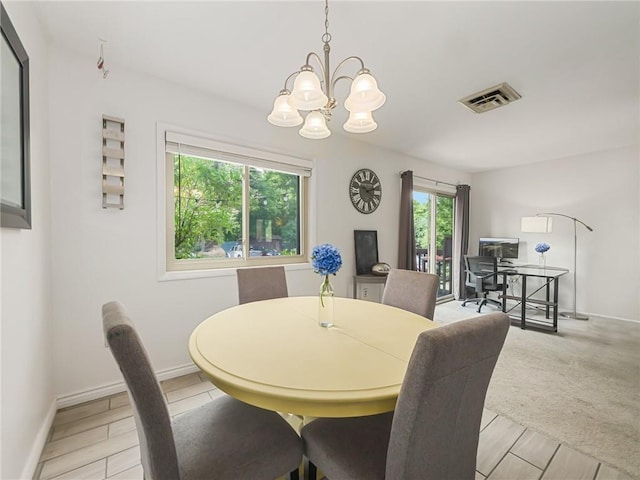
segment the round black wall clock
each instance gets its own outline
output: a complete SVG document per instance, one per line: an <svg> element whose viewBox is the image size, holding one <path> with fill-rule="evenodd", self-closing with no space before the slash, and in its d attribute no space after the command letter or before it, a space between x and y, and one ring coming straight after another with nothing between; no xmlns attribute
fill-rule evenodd
<svg viewBox="0 0 640 480"><path fill-rule="evenodd" d="M349 184L349 196L354 207L360 212L365 214L369 214L375 211L378 207L381 201L381 196L382 192L380 179L372 170L365 168L355 172Z"/></svg>

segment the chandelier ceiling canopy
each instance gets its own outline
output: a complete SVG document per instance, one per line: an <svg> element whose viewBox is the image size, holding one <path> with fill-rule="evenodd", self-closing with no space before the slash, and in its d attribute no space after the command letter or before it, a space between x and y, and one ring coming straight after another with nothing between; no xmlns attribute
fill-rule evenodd
<svg viewBox="0 0 640 480"><path fill-rule="evenodd" d="M341 61L333 72L330 71L330 46L331 36L328 30L328 0L325 0L325 32L322 37L324 56L324 62L314 51L308 54L304 65L286 78L283 88L275 100L273 109L267 120L272 124L283 127L299 126L304 121L299 112L307 112L303 127L298 131L302 137L313 139L327 138L331 133L327 125L337 104L333 94L336 83L341 80L351 80L351 92L343 104L350 116L342 128L351 133L367 133L376 129L377 125L372 116L372 111L378 109L385 103L386 97L378 88L376 81L360 57L351 56ZM351 60L360 64L354 78L346 75L338 75L339 71ZM313 57L318 63L322 74L320 78L309 63ZM289 90L287 85L293 77L293 90Z"/></svg>

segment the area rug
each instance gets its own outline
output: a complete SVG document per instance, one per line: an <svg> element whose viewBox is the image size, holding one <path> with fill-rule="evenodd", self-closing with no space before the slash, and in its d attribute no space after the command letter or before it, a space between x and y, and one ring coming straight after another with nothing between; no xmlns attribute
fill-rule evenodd
<svg viewBox="0 0 640 480"><path fill-rule="evenodd" d="M497 364L488 390L485 406L496 413L503 415L522 425L553 437L565 444L625 472L635 478L640 480L640 323L592 316L588 321L560 319L557 334L512 326ZM449 302L437 306L434 321L445 324L478 315L473 306L462 307L460 302ZM492 307L484 307L483 314L497 310Z"/></svg>

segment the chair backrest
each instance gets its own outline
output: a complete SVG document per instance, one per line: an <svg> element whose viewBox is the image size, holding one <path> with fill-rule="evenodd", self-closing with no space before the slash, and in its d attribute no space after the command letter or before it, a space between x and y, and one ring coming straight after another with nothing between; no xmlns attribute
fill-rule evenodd
<svg viewBox="0 0 640 480"><path fill-rule="evenodd" d="M508 316L500 311L428 330L420 334L413 351L394 412L386 464L386 480L394 480L419 478L425 480L474 479L480 425L487 388L510 324Z"/></svg>
<svg viewBox="0 0 640 480"><path fill-rule="evenodd" d="M239 304L243 304L256 301L288 297L288 291L285 270L283 266L240 268L236 270L239 295Z"/></svg>
<svg viewBox="0 0 640 480"><path fill-rule="evenodd" d="M140 444L141 458L145 480L175 480L180 478L178 462L169 413L161 389L151 365L145 348L131 320L127 315L123 306L117 302L110 302L102 306L103 326L105 337L112 353L124 377L133 411Z"/></svg>
<svg viewBox="0 0 640 480"><path fill-rule="evenodd" d="M497 258L493 257L477 256L471 256L465 255L464 258L466 274L466 278L465 285L471 287L476 287L476 276L474 273L482 272L484 274L497 273ZM482 286L483 290L496 290L502 287L499 281L498 275L493 275L482 280Z"/></svg>
<svg viewBox="0 0 640 480"><path fill-rule="evenodd" d="M393 306L433 319L439 283L439 277L434 274L406 270L392 269L389 273L385 285L381 302L387 305Z"/></svg>

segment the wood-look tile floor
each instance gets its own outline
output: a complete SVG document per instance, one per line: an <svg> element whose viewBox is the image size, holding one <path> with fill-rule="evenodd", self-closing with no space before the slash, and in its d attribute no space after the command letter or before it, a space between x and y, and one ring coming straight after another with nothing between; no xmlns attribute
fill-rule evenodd
<svg viewBox="0 0 640 480"><path fill-rule="evenodd" d="M86 479L143 480L136 429L126 392L109 397L58 410L34 478L42 480L59 479L77 480ZM628 476L547 436L528 429L485 409L482 421L478 452L476 480L631 480ZM170 414L174 416L205 403L223 394L198 372L160 382L167 400Z"/></svg>

